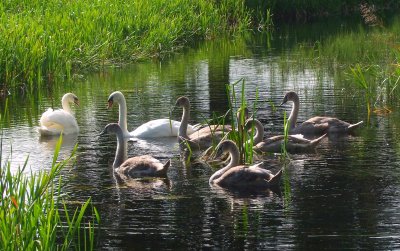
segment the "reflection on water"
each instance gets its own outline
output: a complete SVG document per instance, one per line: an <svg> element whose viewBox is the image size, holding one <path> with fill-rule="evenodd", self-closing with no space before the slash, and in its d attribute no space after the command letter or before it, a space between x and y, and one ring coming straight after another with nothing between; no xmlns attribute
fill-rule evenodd
<svg viewBox="0 0 400 251"><path fill-rule="evenodd" d="M60 139L60 136L39 136L39 142L43 147L47 151L54 152L54 150L56 146ZM78 135L76 134L72 134L70 135L63 135L61 141L61 148L68 151L68 150L72 152L73 149L77 143Z"/></svg>
<svg viewBox="0 0 400 251"><path fill-rule="evenodd" d="M293 90L299 94L302 105L299 116L299 122L316 115L331 115L350 122L365 120L366 112L362 98L335 87L342 78L340 71L333 75L328 66L302 63L300 67L293 63L290 47L284 48L282 37L276 36L267 47L264 35L238 38L234 41L218 41L205 43L163 62L142 62L123 69L111 69L88 77L84 81L56 87L51 93L38 93L39 98L10 96L10 115L4 130L2 156L11 160L14 167L22 165L29 153L28 165L33 171L50 167L57 138L40 138L36 129L40 115L66 92L73 91L80 98L81 106L74 109L81 132L75 137L64 137L59 159L69 156L77 143L76 163L63 172L66 192L70 194L71 200L84 201L90 196L101 214L102 225L98 238L100 249L130 250L155 249L306 249L400 249L400 194L399 127L400 117L394 112L386 117L372 116L370 125L365 125L353 136L325 138L314 153L291 155L291 161L285 168L288 179L289 191L284 190L282 185L279 191L266 190L247 193L216 189L209 186L208 179L216 169L201 162L182 163L179 146L175 138L128 141L128 157L145 154L149 154L162 161L173 160L166 179L137 179L121 184L117 183L112 171L117 139L113 136L97 137L106 124L118 121L118 111L106 109L108 95L117 89L125 94L128 110L128 127L130 131L148 120L168 117L176 98L184 94L191 99L191 123L198 123L212 117L214 112L218 115L224 114L229 106L224 84L235 82L241 78L245 80L245 95L249 106L264 125L266 135L283 134L283 112L289 108L279 106L286 91ZM283 167L277 155L263 156L273 173ZM180 120L181 111L174 109L171 115L173 119ZM235 92L240 95L241 86Z"/></svg>

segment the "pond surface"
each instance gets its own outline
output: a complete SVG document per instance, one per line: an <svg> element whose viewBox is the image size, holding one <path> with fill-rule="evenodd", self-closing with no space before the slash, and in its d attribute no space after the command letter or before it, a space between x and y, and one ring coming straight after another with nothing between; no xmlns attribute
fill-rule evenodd
<svg viewBox="0 0 400 251"><path fill-rule="evenodd" d="M77 137L65 137L59 159L68 157L77 142L76 163L64 170L65 191L73 202L82 202L91 197L101 216L101 229L99 233L99 249L127 250L160 249L204 249L317 250L326 249L345 250L352 249L391 250L400 248L400 137L398 103L392 104L393 113L386 116L375 115L353 136L324 139L313 154L291 155L291 162L284 167L277 156L268 157L269 168L274 172L285 167L288 188L282 184L278 190L246 194L209 187L208 179L216 169L198 161L186 166L181 161L176 138L132 142L128 144L128 156L150 154L162 161L173 160L166 179L150 179L134 180L126 186L116 183L111 167L116 147L116 138L111 136L97 137L107 123L118 121L118 109L106 109L108 95L116 90L122 91L128 102L128 129L132 130L148 120L168 117L177 97L185 95L191 99L191 122L196 123L226 112L229 107L224 85L244 78L246 98L250 107L257 106L257 118L263 122L266 135L282 134L284 111L290 112L290 106L278 107L286 91L293 90L299 93L302 105L299 116L300 122L316 115L334 116L350 122L367 121L367 113L363 96L344 87L345 75L342 68L299 61L293 46L303 41L311 41L340 32L344 26L329 33L323 23L319 30L314 27L296 27L281 29L272 34L252 34L235 39L206 42L162 62L143 62L121 69L112 69L86 77L83 81L51 87L52 91L43 91L35 96L13 95L9 101L10 113L3 139L3 162L7 157L15 168L23 164L29 154L28 166L33 171L50 168L56 139L42 139L36 130L40 116L48 107L59 108L62 94L73 91L80 99L80 107L73 107L81 130ZM171 113L172 118L179 120L182 112L176 108ZM235 89L240 94L241 85Z"/></svg>

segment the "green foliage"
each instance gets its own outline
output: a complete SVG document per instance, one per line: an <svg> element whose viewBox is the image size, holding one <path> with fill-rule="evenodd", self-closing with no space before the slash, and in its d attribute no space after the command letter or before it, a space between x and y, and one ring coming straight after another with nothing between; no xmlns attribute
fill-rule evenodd
<svg viewBox="0 0 400 251"><path fill-rule="evenodd" d="M64 201L60 191L62 182L60 173L63 168L71 159L73 155L65 161L57 162L57 158L61 146L62 138L61 136L56 147L52 167L49 171L45 170L29 174L25 173L27 162L20 168L15 171L11 168L10 162L5 163L0 166L0 194L2 194L2 199L0 203L0 250L68 250L72 248L76 250L94 250L95 238L94 239L95 222L99 223L100 218L96 208L91 206L90 198L79 208L76 208L72 216L68 211L66 202ZM84 216L89 211L89 207L91 207L91 220L86 220Z"/></svg>
<svg viewBox="0 0 400 251"><path fill-rule="evenodd" d="M370 107L370 100L372 95L372 89L369 83L372 83L368 81L367 81L364 73L360 65L361 64L357 64L353 67L349 67L351 72L355 83L364 90L365 93L365 97L367 105L368 116L369 118L371 110Z"/></svg>
<svg viewBox="0 0 400 251"><path fill-rule="evenodd" d="M229 103L229 114L231 123L232 131L228 134L229 138L235 142L238 147L240 155L240 163L245 164L252 164L254 155L253 149L254 141L255 130L253 127L250 131L246 131L244 126L246 121L245 112L248 108L247 103L245 96L245 79L240 79L234 83L226 86ZM237 84L241 84L240 98L237 97L235 88ZM258 99L258 91L257 91L254 105L253 110L253 119L256 113L256 103ZM235 111L235 107L238 107L236 113Z"/></svg>
<svg viewBox="0 0 400 251"><path fill-rule="evenodd" d="M53 81L73 78L75 74L88 70L96 69L106 65L123 63L147 57L161 57L178 49L189 41L211 38L227 31L236 31L248 28L250 17L242 1L227 0L221 1L189 1L179 0L167 1L163 0L149 1L142 0L134 1L103 0L99 1L85 1L53 0L47 1L31 0L6 0L0 2L0 71L0 81L3 85L12 86L23 83L32 89L44 81Z"/></svg>
<svg viewBox="0 0 400 251"><path fill-rule="evenodd" d="M286 111L284 111L284 141L281 150L281 158L285 161L287 158L288 160L289 155L287 151L287 147L286 147L288 142L289 132L290 125L290 121L288 121Z"/></svg>

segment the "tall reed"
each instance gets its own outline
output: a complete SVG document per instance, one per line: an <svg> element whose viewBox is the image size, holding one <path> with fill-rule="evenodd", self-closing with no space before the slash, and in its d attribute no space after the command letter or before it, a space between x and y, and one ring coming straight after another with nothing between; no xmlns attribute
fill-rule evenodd
<svg viewBox="0 0 400 251"><path fill-rule="evenodd" d="M284 205L286 209L290 206L291 196L291 188L290 184L289 175L287 171L287 167L290 162L290 157L286 147L288 142L290 123L290 121L288 121L286 111L284 111L284 142L282 146L281 152L281 156L280 157L283 164L282 170L284 170L283 175L283 180L284 190L283 188L284 194Z"/></svg>
<svg viewBox="0 0 400 251"><path fill-rule="evenodd" d="M91 200L89 199L85 202L71 214L67 207L66 197L61 195L62 181L61 170L73 159L75 150L67 160L57 162L59 152L61 147L62 139L61 136L56 146L51 169L37 172L26 173L28 157L23 166L14 171L9 161L4 161L2 154L3 144L3 122L7 114L7 104L2 117L0 113L1 127L0 150L0 193L2 196L0 203L0 250L67 250L71 249L80 250L95 250L95 225L99 223L100 218L96 208L91 205ZM85 217L87 213L91 214L89 218Z"/></svg>
<svg viewBox="0 0 400 251"><path fill-rule="evenodd" d="M281 156L282 160L286 161L289 157L289 153L287 151L288 137L289 135L290 121L288 121L286 111L284 111L284 141L281 147Z"/></svg>
<svg viewBox="0 0 400 251"><path fill-rule="evenodd" d="M366 80L365 74L360 65L361 64L357 64L353 67L349 67L354 80L356 84L364 90L365 94L365 98L367 106L368 117L368 121L369 120L371 112L371 107L370 107L372 92L371 82Z"/></svg>
<svg viewBox="0 0 400 251"><path fill-rule="evenodd" d="M198 39L208 39L229 31L234 33L248 28L250 24L250 15L243 0L237 1L233 0L215 1L200 0L196 1L175 0L169 1L160 0L148 1L144 0L130 1L107 0L101 1L81 1L58 0L40 1L16 0L12 1L0 1L0 31L2 35L0 41L0 83L4 86L28 85L28 89L32 90L45 81L53 81L70 79L88 70L99 69L105 65L127 63L141 58L154 57L162 57L180 48L189 42Z"/></svg>
<svg viewBox="0 0 400 251"><path fill-rule="evenodd" d="M230 110L229 108L229 113L231 124L232 129L229 134L229 138L235 142L239 149L240 157L240 163L245 164L252 164L254 155L253 154L254 137L255 133L255 129L253 128L249 131L246 130L245 125L246 119L245 112L248 108L247 102L245 96L245 79L241 79L231 84L226 85L228 99ZM256 111L256 105L258 98L258 91L256 91L256 100L253 106L253 118L255 117ZM240 98L236 96L236 86L241 84ZM234 111L236 107L237 112Z"/></svg>

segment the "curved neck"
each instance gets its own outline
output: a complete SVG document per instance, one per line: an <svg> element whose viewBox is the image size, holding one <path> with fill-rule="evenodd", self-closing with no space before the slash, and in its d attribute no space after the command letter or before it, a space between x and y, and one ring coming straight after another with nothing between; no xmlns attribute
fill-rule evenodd
<svg viewBox="0 0 400 251"><path fill-rule="evenodd" d="M253 144L255 145L262 141L264 136L264 128L262 124L259 120L255 119L253 119L248 122L247 129L248 130L252 129L253 125L254 126L255 132L253 139ZM249 127L250 126L252 127Z"/></svg>
<svg viewBox="0 0 400 251"><path fill-rule="evenodd" d="M123 135L122 130L118 130L116 133L117 137L117 147L115 157L113 164L113 167L116 168L120 166L127 158L127 140L124 139Z"/></svg>
<svg viewBox="0 0 400 251"><path fill-rule="evenodd" d="M129 133L127 129L127 108L125 98L121 97L118 102L119 106L119 121L118 123L120 126L124 135Z"/></svg>
<svg viewBox="0 0 400 251"><path fill-rule="evenodd" d="M231 168L235 166L239 165L239 155L240 155L239 151L236 146L229 148L230 161L228 165L215 172L210 178L209 180L209 184L212 184L214 181L215 180L219 178L227 171Z"/></svg>
<svg viewBox="0 0 400 251"><path fill-rule="evenodd" d="M289 124L289 129L294 129L296 124L299 110L299 101L298 97L293 100L292 99L293 103L292 110L287 121L287 122L291 124Z"/></svg>
<svg viewBox="0 0 400 251"><path fill-rule="evenodd" d="M183 112L181 122L179 129L178 136L187 139L189 138L187 134L188 121L190 116L190 109L188 105L184 105L186 106L183 106Z"/></svg>
<svg viewBox="0 0 400 251"><path fill-rule="evenodd" d="M62 106L63 110L67 112L72 113L69 102L67 98L67 97L64 96L62 99Z"/></svg>

